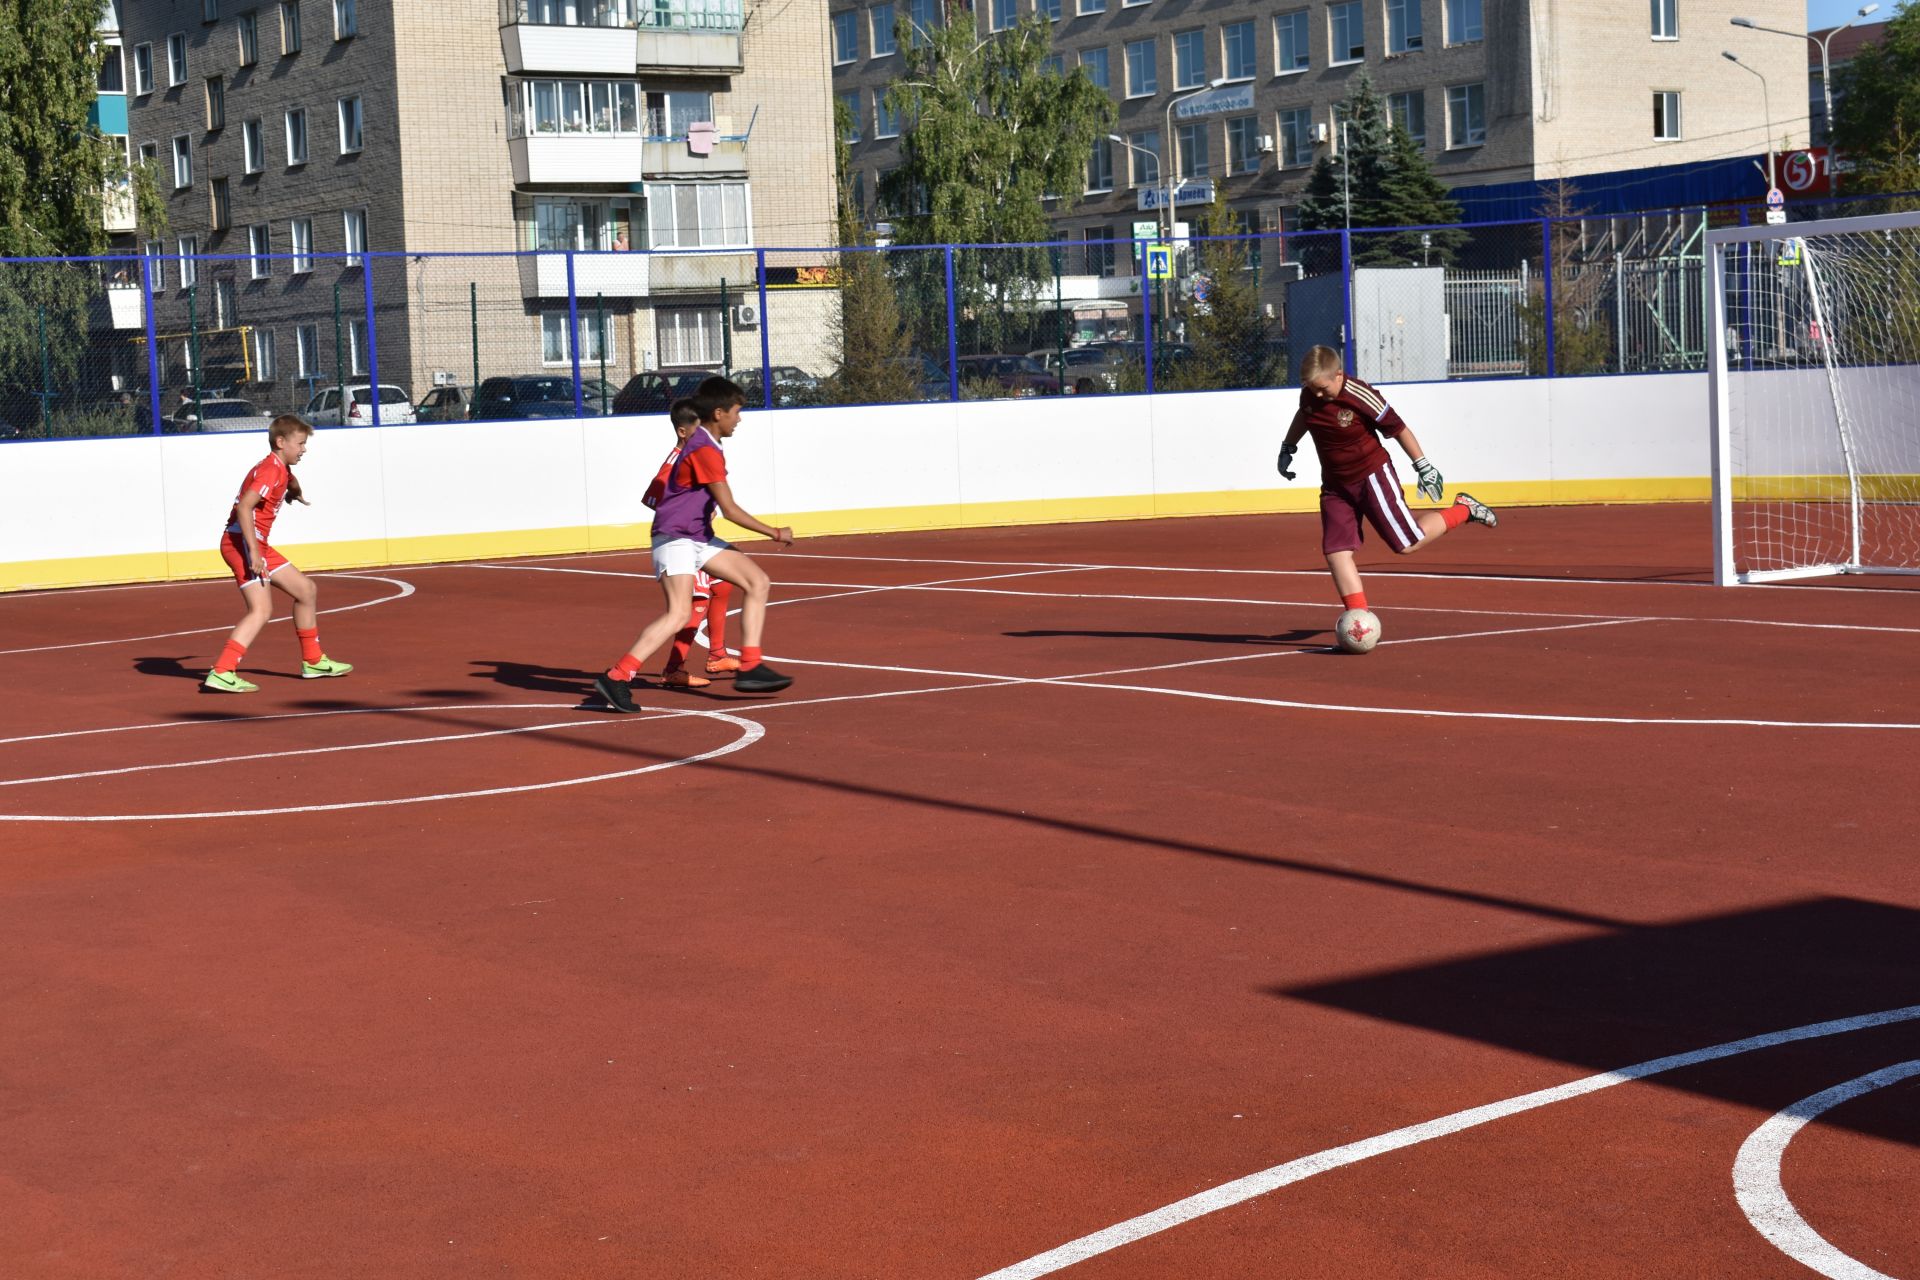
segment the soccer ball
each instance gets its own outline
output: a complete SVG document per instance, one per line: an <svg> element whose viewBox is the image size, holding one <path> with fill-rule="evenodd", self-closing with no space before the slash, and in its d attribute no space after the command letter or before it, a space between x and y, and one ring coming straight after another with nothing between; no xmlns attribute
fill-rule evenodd
<svg viewBox="0 0 1920 1280"><path fill-rule="evenodd" d="M1363 654L1371 651L1380 640L1381 628L1378 618L1368 609L1352 609L1341 614L1336 624L1335 630L1338 646L1348 653Z"/></svg>

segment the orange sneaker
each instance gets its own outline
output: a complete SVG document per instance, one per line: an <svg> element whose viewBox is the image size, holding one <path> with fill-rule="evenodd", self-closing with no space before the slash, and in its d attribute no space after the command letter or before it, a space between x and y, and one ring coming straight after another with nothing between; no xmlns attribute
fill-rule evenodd
<svg viewBox="0 0 1920 1280"><path fill-rule="evenodd" d="M694 689L708 687L712 682L705 678L695 675L682 669L663 674L661 681L663 687L671 689Z"/></svg>
<svg viewBox="0 0 1920 1280"><path fill-rule="evenodd" d="M709 655L705 667L708 675L730 675L739 671L741 666L740 659L725 654L718 656Z"/></svg>

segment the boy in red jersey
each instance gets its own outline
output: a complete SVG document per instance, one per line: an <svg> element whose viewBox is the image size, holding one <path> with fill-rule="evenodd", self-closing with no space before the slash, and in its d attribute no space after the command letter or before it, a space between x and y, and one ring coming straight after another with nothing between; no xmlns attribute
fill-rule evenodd
<svg viewBox="0 0 1920 1280"><path fill-rule="evenodd" d="M740 668L740 661L726 654L724 637L732 590L731 584L700 571L695 574L689 622L674 638L663 671L662 682L665 687L686 689L707 687L712 680L685 671L684 666L703 621L708 630L706 670L709 676L736 673ZM700 422L691 398L674 401L669 411L669 418L677 439L683 447ZM664 469L657 481L664 484Z"/></svg>
<svg viewBox="0 0 1920 1280"><path fill-rule="evenodd" d="M247 611L231 633L217 661L203 681L204 689L244 694L258 687L237 675L237 668L247 649L271 616L271 584L292 597L294 622L301 649L303 679L348 675L353 666L326 657L317 638L317 586L269 545L268 539L283 498L306 504L299 484L289 470L304 457L313 429L296 415L282 415L269 424L270 453L247 473L219 547L241 590Z"/></svg>
<svg viewBox="0 0 1920 1280"><path fill-rule="evenodd" d="M1363 542L1362 516L1398 554L1411 554L1465 522L1496 526L1499 518L1493 510L1462 491L1448 507L1414 513L1406 505L1392 461L1378 440L1380 434L1396 439L1413 463L1420 491L1435 503L1444 496L1444 480L1435 466L1427 460L1414 433L1372 385L1344 374L1341 354L1327 346L1312 346L1302 363L1300 403L1277 459L1279 473L1295 479L1291 466L1300 438L1311 433L1321 463L1323 551L1345 609L1368 607L1353 555Z"/></svg>
<svg viewBox="0 0 1920 1280"><path fill-rule="evenodd" d="M699 423L669 455L644 499L655 512L652 535L652 560L667 609L647 626L628 653L595 680L594 690L618 712L635 712L630 686L644 660L688 623L695 575L703 571L739 587L743 591L742 628L744 643L734 688L747 693L776 692L791 685L791 679L761 661L761 637L770 582L764 570L713 533L712 520L716 509L729 520L785 546L794 540L791 528L769 526L741 508L733 497L719 443L736 430L745 396L737 386L723 382L724 389L691 398Z"/></svg>

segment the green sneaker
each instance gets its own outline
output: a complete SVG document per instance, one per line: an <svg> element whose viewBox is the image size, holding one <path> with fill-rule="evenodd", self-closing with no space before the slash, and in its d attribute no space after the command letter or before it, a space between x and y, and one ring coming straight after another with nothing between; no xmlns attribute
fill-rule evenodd
<svg viewBox="0 0 1920 1280"><path fill-rule="evenodd" d="M232 693L249 693L257 691L258 686L242 678L235 672L209 671L203 682L202 688L216 691Z"/></svg>
<svg viewBox="0 0 1920 1280"><path fill-rule="evenodd" d="M333 660L323 654L316 663L302 663L302 677L308 679L343 676L354 670L352 665Z"/></svg>

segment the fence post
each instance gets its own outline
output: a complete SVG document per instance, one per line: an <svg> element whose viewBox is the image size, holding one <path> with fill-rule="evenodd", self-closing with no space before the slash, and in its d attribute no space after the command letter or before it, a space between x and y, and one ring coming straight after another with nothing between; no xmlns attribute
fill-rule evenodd
<svg viewBox="0 0 1920 1280"><path fill-rule="evenodd" d="M344 353L345 349L342 330L341 293L342 282L337 278L333 288L333 312L335 335L335 366L339 421L336 425L345 425L347 417L346 392L344 381ZM191 308L191 293L189 299Z"/></svg>
<svg viewBox="0 0 1920 1280"><path fill-rule="evenodd" d="M600 407L598 416L605 416L609 413L607 373L607 356L609 328L607 324L603 292L596 292L596 334L599 358Z"/></svg>
<svg viewBox="0 0 1920 1280"><path fill-rule="evenodd" d="M1357 376L1356 363L1356 341L1354 332L1353 285L1353 268L1351 234L1350 228L1343 228L1341 235L1341 245L1343 288L1343 320L1342 339L1344 370L1348 376Z"/></svg>
<svg viewBox="0 0 1920 1280"><path fill-rule="evenodd" d="M1148 276L1150 256L1148 241L1135 240L1136 250L1139 256L1139 276L1143 306L1142 317L1145 391L1152 395L1155 390L1154 330L1155 320L1152 308L1152 286Z"/></svg>
<svg viewBox="0 0 1920 1280"><path fill-rule="evenodd" d="M203 370L199 340L197 303L198 293L197 262L195 284L187 290L189 333L188 349L189 359L188 382L193 394L194 412L198 415L202 392L201 382Z"/></svg>
<svg viewBox="0 0 1920 1280"><path fill-rule="evenodd" d="M140 258L144 319L148 360L150 425L153 434L161 435L162 394L156 322L154 311L155 303L152 274L153 259L150 253L143 253Z"/></svg>
<svg viewBox="0 0 1920 1280"><path fill-rule="evenodd" d="M477 316L477 281L470 280L470 323L472 374L472 381L467 402L468 414L470 418L480 383L480 343Z"/></svg>
<svg viewBox="0 0 1920 1280"><path fill-rule="evenodd" d="M571 365L573 400L576 418L585 417L580 372L580 354L578 305L575 270L575 251L569 248L565 253L568 308L569 351Z"/></svg>
<svg viewBox="0 0 1920 1280"><path fill-rule="evenodd" d="M1625 300L1623 254L1615 251L1616 371L1623 374L1626 370L1626 304Z"/></svg>
<svg viewBox="0 0 1920 1280"><path fill-rule="evenodd" d="M369 251L361 256L366 337L369 392L372 404L370 421L374 427L382 426L381 389L378 366L377 341L372 270L375 260ZM342 411L344 424L347 406L343 397Z"/></svg>
<svg viewBox="0 0 1920 1280"><path fill-rule="evenodd" d="M730 381L733 376L733 359L732 326L730 318L731 304L728 282L723 276L720 281L722 321L720 332L722 340L722 376Z"/></svg>
<svg viewBox="0 0 1920 1280"><path fill-rule="evenodd" d="M766 253L764 249L756 249L756 260L757 299L760 318L760 355L763 408L770 410L773 406L773 394L770 359L770 320L767 303Z"/></svg>
<svg viewBox="0 0 1920 1280"><path fill-rule="evenodd" d="M956 403L959 399L959 382L957 366L957 339L954 260L954 247L948 244L944 249L944 262L947 320L947 365L949 376L949 400Z"/></svg>
<svg viewBox="0 0 1920 1280"><path fill-rule="evenodd" d="M1555 348L1556 324L1554 300L1555 273L1551 237L1551 220L1542 217L1541 224L1543 251L1543 305L1545 321L1545 375L1550 378L1557 376L1557 367Z"/></svg>

